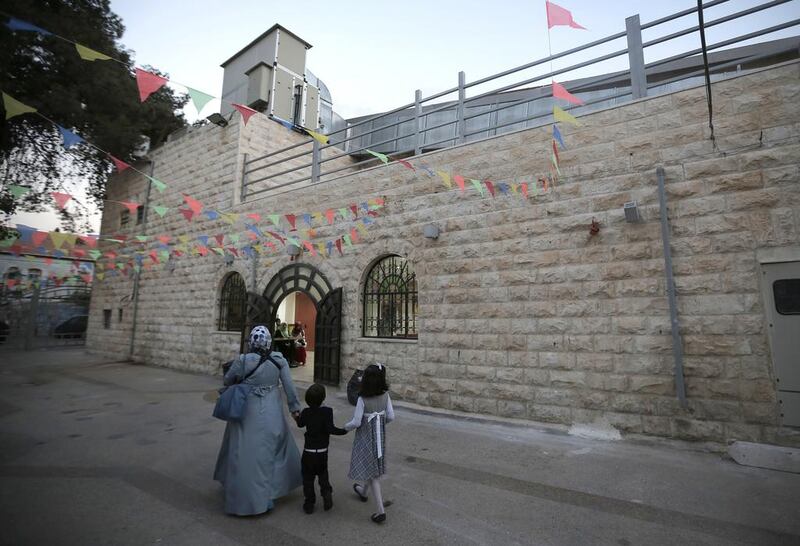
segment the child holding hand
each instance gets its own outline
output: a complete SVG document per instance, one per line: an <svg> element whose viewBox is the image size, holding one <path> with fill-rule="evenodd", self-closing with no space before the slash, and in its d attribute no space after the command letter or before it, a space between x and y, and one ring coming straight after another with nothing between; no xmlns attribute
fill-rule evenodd
<svg viewBox="0 0 800 546"><path fill-rule="evenodd" d="M353 489L362 502L367 502L369 489L372 489L378 511L371 516L371 520L376 523L383 523L386 519L380 482L380 477L386 473L386 436L385 425L395 419L385 375L385 367L379 363L367 367L364 373L353 419L343 427L347 430L356 430L352 452L349 476L352 480L363 481L363 485L355 482Z"/></svg>

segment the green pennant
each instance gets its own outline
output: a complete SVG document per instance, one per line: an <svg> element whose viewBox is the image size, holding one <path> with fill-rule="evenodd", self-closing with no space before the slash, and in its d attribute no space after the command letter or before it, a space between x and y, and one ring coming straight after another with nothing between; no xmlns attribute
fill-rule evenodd
<svg viewBox="0 0 800 546"><path fill-rule="evenodd" d="M343 219L348 219L350 215L348 212L349 211L345 208L340 208L338 210L340 214Z"/></svg>
<svg viewBox="0 0 800 546"><path fill-rule="evenodd" d="M217 247L211 247L211 250L219 254L219 255L223 255L224 253L225 252L221 249Z"/></svg>
<svg viewBox="0 0 800 546"><path fill-rule="evenodd" d="M365 149L366 152L381 160L384 164L388 164L388 157L384 154L377 152L372 151L368 149Z"/></svg>
<svg viewBox="0 0 800 546"><path fill-rule="evenodd" d="M195 107L199 116L200 112L208 102L215 98L214 96L205 93L189 87L187 87L188 92Z"/></svg>
<svg viewBox="0 0 800 546"><path fill-rule="evenodd" d="M238 243L240 236L240 234L236 233L234 234L230 234L229 236L230 240L235 244L233 245L238 244Z"/></svg>
<svg viewBox="0 0 800 546"><path fill-rule="evenodd" d="M97 250L89 250L88 252L90 256L92 256L93 259L96 260L102 255L101 251Z"/></svg>
<svg viewBox="0 0 800 546"><path fill-rule="evenodd" d="M481 181L474 179L470 179L470 181L477 191L482 195L484 194L483 187L481 183Z"/></svg>
<svg viewBox="0 0 800 546"><path fill-rule="evenodd" d="M18 239L15 237L11 237L0 241L0 247L4 247L3 248L12 246L16 241Z"/></svg>
<svg viewBox="0 0 800 546"><path fill-rule="evenodd" d="M9 185L8 187L14 198L18 199L30 191L30 188L22 186L16 185Z"/></svg>
<svg viewBox="0 0 800 546"><path fill-rule="evenodd" d="M348 247L352 246L352 242L350 236L351 235L345 234L344 237L344 241L347 247L348 245Z"/></svg>
<svg viewBox="0 0 800 546"><path fill-rule="evenodd" d="M149 240L149 236L143 235L137 235L136 238L139 242L146 242Z"/></svg>
<svg viewBox="0 0 800 546"><path fill-rule="evenodd" d="M276 214L270 214L268 216L275 226L281 227L280 226L280 216Z"/></svg>
<svg viewBox="0 0 800 546"><path fill-rule="evenodd" d="M159 192L163 192L166 187L166 184L159 180L153 177L148 176L148 177L151 182Z"/></svg>
<svg viewBox="0 0 800 546"><path fill-rule="evenodd" d="M153 205L153 210L161 217L163 217L169 209L168 207L159 205Z"/></svg>

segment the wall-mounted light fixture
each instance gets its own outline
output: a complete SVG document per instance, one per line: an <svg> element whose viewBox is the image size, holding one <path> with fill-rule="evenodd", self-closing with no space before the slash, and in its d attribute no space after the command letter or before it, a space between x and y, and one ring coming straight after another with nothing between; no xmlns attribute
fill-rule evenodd
<svg viewBox="0 0 800 546"><path fill-rule="evenodd" d="M592 220L589 231L591 236L597 235L600 231L600 223L595 219L597 218L592 218Z"/></svg>
<svg viewBox="0 0 800 546"><path fill-rule="evenodd" d="M440 231L438 226L434 224L428 224L423 227L423 234L425 238L432 239L434 240L439 238Z"/></svg>
<svg viewBox="0 0 800 546"><path fill-rule="evenodd" d="M631 223L638 223L642 221L638 205L636 201L632 201L630 202L626 202L623 207L624 211L625 217L626 222Z"/></svg>
<svg viewBox="0 0 800 546"><path fill-rule="evenodd" d="M219 113L214 113L205 118L212 123L220 127L226 127L228 124L228 120L223 116Z"/></svg>

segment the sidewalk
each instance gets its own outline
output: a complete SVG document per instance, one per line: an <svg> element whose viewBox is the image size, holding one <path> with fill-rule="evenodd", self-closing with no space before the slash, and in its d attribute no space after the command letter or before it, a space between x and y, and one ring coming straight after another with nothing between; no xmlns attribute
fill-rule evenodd
<svg viewBox="0 0 800 546"><path fill-rule="evenodd" d="M225 423L211 417L213 395L220 378L101 360L76 349L25 353L0 352L0 517L4 523L0 544L167 544L171 545L238 544L785 544L800 544L800 475L739 466L717 454L676 448L668 443L608 442L580 439L551 430L435 415L400 407L388 431L388 476L384 484L385 497L393 503L387 510L388 522L380 527L369 521L373 504L362 504L353 496L347 474L352 436L331 438L330 465L335 505L332 511L304 515L300 489L279 500L272 513L247 519L224 515L220 487L211 477ZM351 417L352 409L341 395L331 392L328 400L339 426Z"/></svg>

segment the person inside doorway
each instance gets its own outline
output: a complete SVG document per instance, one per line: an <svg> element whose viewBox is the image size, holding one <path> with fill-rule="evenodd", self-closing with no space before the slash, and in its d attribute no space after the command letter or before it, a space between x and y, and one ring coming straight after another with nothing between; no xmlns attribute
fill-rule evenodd
<svg viewBox="0 0 800 546"><path fill-rule="evenodd" d="M294 327L291 333L291 337L293 338L295 347L294 348L294 354L295 364L299 366L305 366L306 364L307 352L306 351L307 343L304 324L300 323L295 323Z"/></svg>
<svg viewBox="0 0 800 546"><path fill-rule="evenodd" d="M294 360L294 341L289 334L287 324L278 319L276 322L275 332L275 336L273 341L275 350L281 353L289 364L290 367L296 367Z"/></svg>

